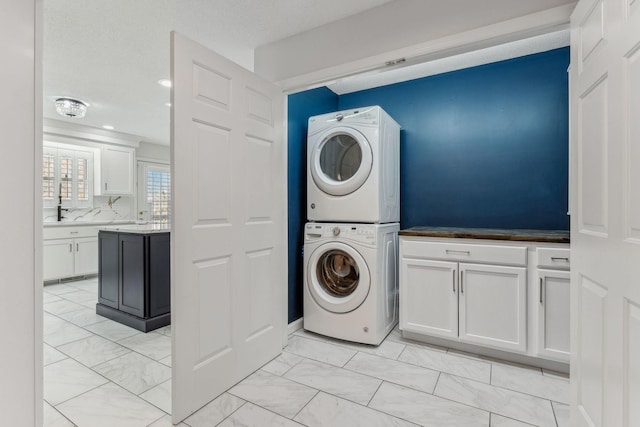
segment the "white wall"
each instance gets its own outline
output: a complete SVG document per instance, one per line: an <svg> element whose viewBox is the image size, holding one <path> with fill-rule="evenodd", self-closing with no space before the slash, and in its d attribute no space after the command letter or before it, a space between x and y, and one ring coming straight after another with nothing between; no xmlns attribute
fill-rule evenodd
<svg viewBox="0 0 640 427"><path fill-rule="evenodd" d="M414 55L440 51L453 42L450 38L460 38L463 33L485 29L481 32L488 38L504 37L506 42L510 33L525 30L534 34L562 24L566 25L575 0L543 0L531 1L491 0L472 2L465 0L432 1L416 0L396 0L365 12L256 48L254 66L257 73L273 81L283 82L310 73L320 81L324 78L343 77L344 73L359 72L384 65L386 61L397 59L397 54L409 57ZM513 20L520 20L512 25L503 25L499 28L489 28ZM528 15L542 13L536 20ZM320 72L340 67L336 72ZM346 69L343 64L354 64ZM469 35L469 39L478 35Z"/></svg>
<svg viewBox="0 0 640 427"><path fill-rule="evenodd" d="M144 142L141 142L139 146L136 150L136 156L137 160L156 161L167 163L171 162L170 161L170 147L167 145L163 145Z"/></svg>
<svg viewBox="0 0 640 427"><path fill-rule="evenodd" d="M40 18L41 0L0 0L0 53L2 60L0 71L0 84L4 98L11 101L0 103L0 128L2 132L2 156L5 162L0 171L0 192L3 202L0 211L1 234L0 259L0 285L3 291L0 300L0 319L4 328L2 348L0 352L0 417L2 426L28 426L41 425L42 387L42 291L34 283L41 285L41 260L40 193L34 190L41 185L38 176L41 171L41 133L34 130L42 128L41 103L40 33L36 31L36 14ZM7 205L20 207L20 215L15 215L15 211L6 209Z"/></svg>

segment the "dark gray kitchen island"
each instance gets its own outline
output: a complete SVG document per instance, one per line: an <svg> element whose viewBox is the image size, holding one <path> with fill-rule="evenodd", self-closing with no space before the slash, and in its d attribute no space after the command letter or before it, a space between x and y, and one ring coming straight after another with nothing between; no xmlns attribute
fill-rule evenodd
<svg viewBox="0 0 640 427"><path fill-rule="evenodd" d="M148 332L170 324L170 232L166 226L150 225L103 226L99 231L99 294L95 313L144 332Z"/></svg>

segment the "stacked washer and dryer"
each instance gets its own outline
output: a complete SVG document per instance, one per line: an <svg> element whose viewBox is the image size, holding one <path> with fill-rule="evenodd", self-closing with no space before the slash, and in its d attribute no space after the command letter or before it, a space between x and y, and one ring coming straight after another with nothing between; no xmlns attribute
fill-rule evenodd
<svg viewBox="0 0 640 427"><path fill-rule="evenodd" d="M305 226L304 257L304 329L331 337L361 343L379 345L398 322L398 247L400 184L400 126L378 105L311 117L308 124L307 153L307 216L309 221Z"/></svg>

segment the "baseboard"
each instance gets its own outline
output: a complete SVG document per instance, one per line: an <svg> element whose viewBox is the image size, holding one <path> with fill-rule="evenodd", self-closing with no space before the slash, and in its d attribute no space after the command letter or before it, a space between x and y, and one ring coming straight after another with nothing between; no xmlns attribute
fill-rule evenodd
<svg viewBox="0 0 640 427"><path fill-rule="evenodd" d="M303 327L303 317L300 318L288 324L288 329L287 327L288 334L291 334L295 332Z"/></svg>

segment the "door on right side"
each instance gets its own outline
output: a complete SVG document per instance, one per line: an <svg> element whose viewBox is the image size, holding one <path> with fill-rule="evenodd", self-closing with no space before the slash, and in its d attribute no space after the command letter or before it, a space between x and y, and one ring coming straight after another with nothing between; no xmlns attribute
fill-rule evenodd
<svg viewBox="0 0 640 427"><path fill-rule="evenodd" d="M571 369L572 393L571 426L640 426L640 297L640 144L640 0L580 0L571 17L570 120L571 138L571 237L572 253L571 276Z"/></svg>

